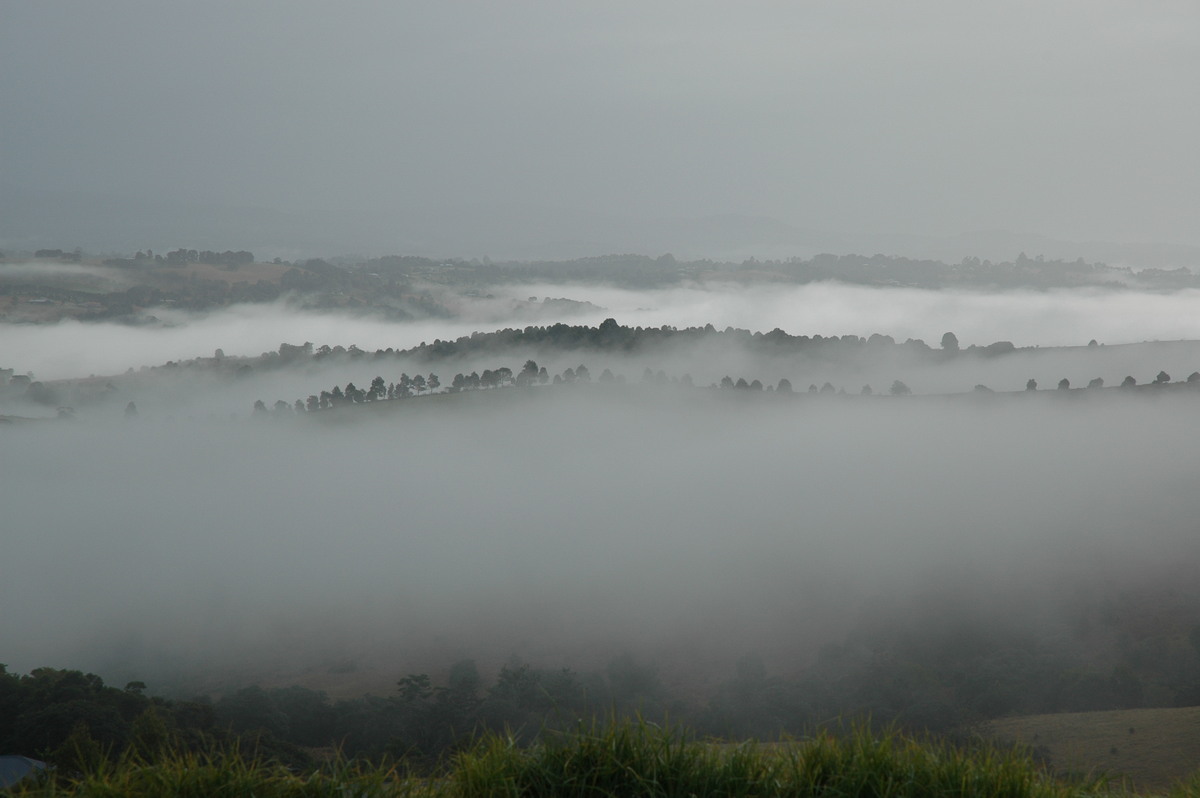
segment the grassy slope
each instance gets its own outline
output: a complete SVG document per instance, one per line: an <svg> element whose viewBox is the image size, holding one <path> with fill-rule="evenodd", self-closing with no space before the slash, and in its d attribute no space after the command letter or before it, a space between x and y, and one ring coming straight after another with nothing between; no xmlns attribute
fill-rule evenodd
<svg viewBox="0 0 1200 798"><path fill-rule="evenodd" d="M1017 741L1032 747L1047 757L1058 772L1101 772L1130 778L1137 789L1143 791L1163 790L1200 768L1200 707L1188 707L1042 715L1003 719L986 724L980 729L985 735L1004 741Z"/></svg>
<svg viewBox="0 0 1200 798"><path fill-rule="evenodd" d="M114 765L94 763L88 776L52 772L42 781L23 781L13 794L46 798L81 798L85 796L160 797L256 796L262 798L413 796L588 798L615 796L658 798L824 798L960 796L964 798L1093 798L1101 792L1099 784L1053 782L1024 755L981 748L969 754L930 743L920 743L894 735L879 739L860 731L849 738L817 737L794 746L764 750L751 745L721 750L649 723L626 723L586 728L531 748L518 748L509 737L492 737L454 759L445 773L435 778L406 777L402 769L340 762L327 763L320 772L292 773L281 765L249 761L236 752L208 756L157 754L145 759L131 752Z"/></svg>

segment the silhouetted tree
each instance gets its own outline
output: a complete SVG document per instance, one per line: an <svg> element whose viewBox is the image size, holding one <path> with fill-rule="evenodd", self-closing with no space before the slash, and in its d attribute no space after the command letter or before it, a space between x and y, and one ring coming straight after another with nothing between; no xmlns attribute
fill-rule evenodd
<svg viewBox="0 0 1200 798"><path fill-rule="evenodd" d="M782 393L793 393L793 386L787 378L781 378L777 384L776 391Z"/></svg>
<svg viewBox="0 0 1200 798"><path fill-rule="evenodd" d="M1102 388L1104 384L1103 378L1097 377L1090 380L1087 386L1090 389L1098 388Z"/></svg>
<svg viewBox="0 0 1200 798"><path fill-rule="evenodd" d="M1058 390L1070 390L1070 380L1064 377L1064 378L1060 380L1057 386Z"/></svg>
<svg viewBox="0 0 1200 798"><path fill-rule="evenodd" d="M911 389L903 382L899 380L895 380L890 388L890 393L894 396L907 395L911 395Z"/></svg>
<svg viewBox="0 0 1200 798"><path fill-rule="evenodd" d="M1037 391L1037 381L1032 378L1027 381L1025 388L1026 391Z"/></svg>
<svg viewBox="0 0 1200 798"><path fill-rule="evenodd" d="M1121 388L1130 388L1136 386L1136 381L1133 376L1129 375L1124 378L1121 384Z"/></svg>
<svg viewBox="0 0 1200 798"><path fill-rule="evenodd" d="M1154 381L1155 384L1164 384L1169 383L1171 379L1168 373L1164 371L1160 371L1157 375Z"/></svg>
<svg viewBox="0 0 1200 798"><path fill-rule="evenodd" d="M534 360L531 359L526 361L523 367L517 376L516 380L518 385L528 385L537 380L538 372L538 366Z"/></svg>
<svg viewBox="0 0 1200 798"><path fill-rule="evenodd" d="M397 682L401 700L405 702L411 702L428 698L432 693L431 680L427 674L410 674Z"/></svg>
<svg viewBox="0 0 1200 798"><path fill-rule="evenodd" d="M959 342L956 336L953 332L947 332L942 336L941 343L942 349L949 352L956 352L960 350Z"/></svg>

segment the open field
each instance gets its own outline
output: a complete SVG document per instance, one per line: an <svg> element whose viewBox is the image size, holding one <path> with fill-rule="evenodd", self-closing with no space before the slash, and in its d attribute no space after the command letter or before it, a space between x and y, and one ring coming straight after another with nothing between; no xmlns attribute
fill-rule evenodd
<svg viewBox="0 0 1200 798"><path fill-rule="evenodd" d="M1200 767L1200 707L1187 707L1041 715L1010 718L990 722L979 729L985 736L1001 741L1013 741L1027 745L1046 758L1058 772L1106 774L1116 777L1128 777L1139 791L1163 791Z"/></svg>

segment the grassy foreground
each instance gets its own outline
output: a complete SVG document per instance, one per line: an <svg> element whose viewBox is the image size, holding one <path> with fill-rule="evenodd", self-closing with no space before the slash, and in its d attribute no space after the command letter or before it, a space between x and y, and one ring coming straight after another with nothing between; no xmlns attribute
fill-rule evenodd
<svg viewBox="0 0 1200 798"><path fill-rule="evenodd" d="M13 796L121 796L224 797L359 796L556 796L721 796L818 796L825 798L848 796L977 796L991 798L1064 798L1125 794L1121 788L1098 779L1065 783L1054 779L1025 754L986 746L967 752L934 742L917 741L895 734L878 737L861 730L845 737L827 735L785 746L719 746L688 740L682 734L644 723L623 723L581 731L529 748L520 748L509 738L491 735L452 760L443 778L410 777L397 768L341 763L311 774L296 774L277 764L251 761L232 753L213 756L176 755L149 762L131 757L78 778L59 774L12 788ZM1200 780L1171 792L1178 798L1200 798Z"/></svg>

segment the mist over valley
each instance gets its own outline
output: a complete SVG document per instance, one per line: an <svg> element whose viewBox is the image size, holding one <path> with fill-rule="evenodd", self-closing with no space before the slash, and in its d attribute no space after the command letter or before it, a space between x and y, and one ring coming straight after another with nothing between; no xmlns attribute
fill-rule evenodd
<svg viewBox="0 0 1200 798"><path fill-rule="evenodd" d="M1196 543L1188 488L1197 455L1177 430L1195 410L1193 395L991 404L913 401L769 403L767 397L616 391L597 384L524 389L527 396L505 398L502 391L407 401L416 408L343 420L354 408L327 410L333 423L143 420L14 427L4 433L23 457L5 459L6 513L14 527L40 530L22 549L22 568L5 578L5 598L32 610L5 618L4 640L21 642L9 656L16 669L56 661L165 681L292 676L348 658L387 671L443 667L466 655L497 666L510 658L577 668L628 649L663 666L664 676L712 682L746 654L757 653L777 672L796 673L822 646L840 640L875 600L903 606L930 596L1034 629L1064 625L1088 610L1070 603L1102 586L1186 590Z"/></svg>
<svg viewBox="0 0 1200 798"><path fill-rule="evenodd" d="M219 693L252 683L308 685L344 697L388 689L402 673L444 674L467 659L492 676L518 664L599 674L622 657L653 674L682 712L701 712L747 662L800 691L801 707L748 722L763 734L813 723L822 712L886 712L913 726L943 729L997 712L953 697L955 676L874 700L830 685L872 679L882 651L902 667L967 645L968 672L1017 653L1044 663L1014 681L1059 673L1061 695L997 704L1034 711L1173 704L1192 694L1192 656L1185 642L1171 670L1147 669L1127 623L1151 623L1155 645L1177 646L1197 624L1195 513L1189 487L1198 463L1184 430L1196 408L1200 344L1190 337L1194 289L1152 293L1117 289L985 292L855 286L832 282L781 288L750 281L640 290L585 283L437 288L439 315L410 319L305 307L304 297L196 311L156 305L139 311L150 323L74 320L4 326L5 351L57 379L6 378L7 446L23 454L0 465L12 528L37 529L2 587L4 602L30 609L2 621L9 667L22 671L50 663L151 683L172 694ZM797 335L780 328L800 320L819 329L868 328L869 335ZM1136 693L1112 693L1113 668L1136 667ZM1137 342L1118 337L1132 326L1178 340ZM1094 673L1098 686L1071 686L1067 673ZM553 306L567 322L536 323Z"/></svg>
<svg viewBox="0 0 1200 798"><path fill-rule="evenodd" d="M394 794L475 794L548 794L594 785L598 794L777 795L800 783L834 797L833 783L948 795L1003 775L987 795L1200 794L1194 727L1200 702L1200 446L1200 254L1196 102L1200 14L1193 6L882 4L807 5L402 3L375 6L139 5L50 0L4 8L0 45L0 792L17 779L56 794L139 794L135 780L173 794ZM504 768L552 756L571 766L618 757L589 775L522 781ZM686 768L724 768L727 781L667 771L674 739ZM217 789L264 767L274 783ZM812 765L842 750L870 762Z"/></svg>

